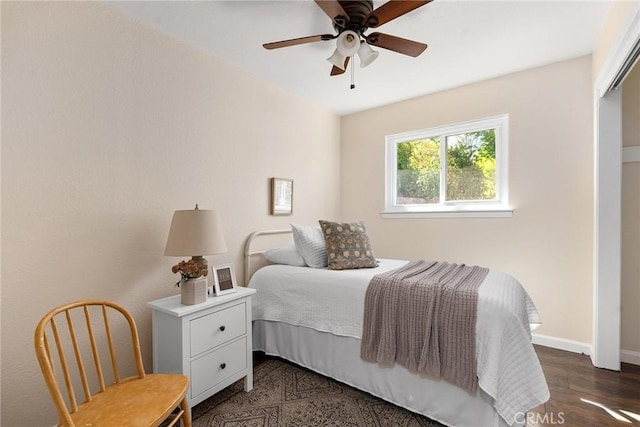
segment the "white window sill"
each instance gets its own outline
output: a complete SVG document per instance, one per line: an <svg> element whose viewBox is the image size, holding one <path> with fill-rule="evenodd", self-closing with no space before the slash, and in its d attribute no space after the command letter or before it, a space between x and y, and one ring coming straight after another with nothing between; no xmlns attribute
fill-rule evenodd
<svg viewBox="0 0 640 427"><path fill-rule="evenodd" d="M472 209L457 210L444 208L425 211L386 211L380 213L381 217L387 219L397 219L428 218L508 218L513 216L513 209L509 208L489 209L480 209L470 210Z"/></svg>

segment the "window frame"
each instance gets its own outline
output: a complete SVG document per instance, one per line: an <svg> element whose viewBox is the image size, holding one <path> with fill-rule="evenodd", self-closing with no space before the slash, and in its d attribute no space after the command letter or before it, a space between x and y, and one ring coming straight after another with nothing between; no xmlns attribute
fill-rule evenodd
<svg viewBox="0 0 640 427"><path fill-rule="evenodd" d="M508 126L509 118L508 113L496 116L432 128L417 130L385 136L385 211L380 214L385 218L410 217L414 218L439 216L452 217L511 217L513 210L509 207L508 196ZM491 200L455 201L442 201L436 204L414 204L400 205L396 204L397 194L397 144L421 139L436 138L440 140L440 201L446 196L447 154L446 137L466 133L480 131L495 128L496 171L496 198Z"/></svg>

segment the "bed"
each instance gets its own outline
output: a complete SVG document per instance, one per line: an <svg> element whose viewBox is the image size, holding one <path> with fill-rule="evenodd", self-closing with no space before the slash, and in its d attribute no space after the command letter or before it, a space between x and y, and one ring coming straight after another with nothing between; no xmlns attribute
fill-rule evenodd
<svg viewBox="0 0 640 427"><path fill-rule="evenodd" d="M291 233L291 229L254 232L247 240L245 248L245 276L248 286L258 290L253 304L253 349L283 358L449 426L522 426L525 420L525 413L548 400L549 393L544 376L531 342L531 328L540 322L535 306L521 285L511 276L491 269L478 289L476 333L476 353L478 388L473 394L444 381L432 379L412 373L400 365L384 366L363 361L360 356L365 293L370 280L375 275L402 267L408 261L385 259L379 260L380 265L375 268L335 271L330 269L277 264L263 265L256 270L252 265L264 251L254 249L255 241L271 235Z"/></svg>

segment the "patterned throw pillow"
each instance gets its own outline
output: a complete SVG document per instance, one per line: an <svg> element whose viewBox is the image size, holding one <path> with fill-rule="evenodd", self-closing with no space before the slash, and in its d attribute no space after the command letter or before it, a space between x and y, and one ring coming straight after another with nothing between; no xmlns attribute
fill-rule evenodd
<svg viewBox="0 0 640 427"><path fill-rule="evenodd" d="M364 223L360 222L352 223L339 223L320 220L319 222L323 232L326 243L329 269L338 270L378 267L378 263L373 253Z"/></svg>

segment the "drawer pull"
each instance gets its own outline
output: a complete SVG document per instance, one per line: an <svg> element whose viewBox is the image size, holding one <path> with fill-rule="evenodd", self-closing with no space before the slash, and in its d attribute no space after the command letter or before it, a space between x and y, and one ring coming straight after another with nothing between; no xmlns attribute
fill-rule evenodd
<svg viewBox="0 0 640 427"><path fill-rule="evenodd" d="M225 369L226 367L226 363L222 363L220 366L221 369Z"/></svg>
<svg viewBox="0 0 640 427"><path fill-rule="evenodd" d="M226 327L223 325L224 326L220 326L219 330L222 332L225 331Z"/></svg>

